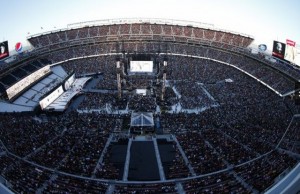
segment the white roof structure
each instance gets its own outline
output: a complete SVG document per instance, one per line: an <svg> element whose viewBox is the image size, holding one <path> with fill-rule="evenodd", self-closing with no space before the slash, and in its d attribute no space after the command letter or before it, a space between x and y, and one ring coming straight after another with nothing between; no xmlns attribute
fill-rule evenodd
<svg viewBox="0 0 300 194"><path fill-rule="evenodd" d="M144 112L133 112L131 116L131 126L154 126L153 115L152 113Z"/></svg>

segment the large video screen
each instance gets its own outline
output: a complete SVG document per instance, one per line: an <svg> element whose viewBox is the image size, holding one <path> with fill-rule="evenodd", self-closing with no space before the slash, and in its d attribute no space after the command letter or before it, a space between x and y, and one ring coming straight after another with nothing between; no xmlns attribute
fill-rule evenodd
<svg viewBox="0 0 300 194"><path fill-rule="evenodd" d="M137 94L141 95L146 96L146 94L147 90L145 89L136 89L136 94Z"/></svg>
<svg viewBox="0 0 300 194"><path fill-rule="evenodd" d="M8 41L3 41L5 42L1 42L0 45L0 60L1 60L9 56Z"/></svg>
<svg viewBox="0 0 300 194"><path fill-rule="evenodd" d="M64 85L65 90L68 90L74 82L75 80L75 74L72 75L72 76L67 79Z"/></svg>
<svg viewBox="0 0 300 194"><path fill-rule="evenodd" d="M284 59L285 53L286 44L276 41L273 42L273 47L272 56L282 59Z"/></svg>
<svg viewBox="0 0 300 194"><path fill-rule="evenodd" d="M11 99L12 98L32 84L36 81L38 80L47 74L51 72L50 66L48 65L36 71L24 78L19 81L6 90L9 99Z"/></svg>
<svg viewBox="0 0 300 194"><path fill-rule="evenodd" d="M42 99L39 103L41 107L42 110L48 106L54 101L61 95L62 95L64 91L62 86L59 87L46 97Z"/></svg>
<svg viewBox="0 0 300 194"><path fill-rule="evenodd" d="M130 61L130 72L152 72L153 70L153 61Z"/></svg>

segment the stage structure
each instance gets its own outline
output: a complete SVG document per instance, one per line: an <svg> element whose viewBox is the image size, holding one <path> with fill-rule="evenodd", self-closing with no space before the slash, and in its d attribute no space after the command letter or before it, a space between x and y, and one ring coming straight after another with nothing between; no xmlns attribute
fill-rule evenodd
<svg viewBox="0 0 300 194"><path fill-rule="evenodd" d="M162 88L161 101L164 101L165 92L166 78L166 73L167 75L166 71L167 72L166 68L167 70L167 60L165 57L163 64L163 73L162 84Z"/></svg>
<svg viewBox="0 0 300 194"><path fill-rule="evenodd" d="M121 81L121 77L120 73L121 75L121 69L120 60L118 57L116 62L117 74L117 80L118 94L118 98L120 99L122 98L122 94Z"/></svg>
<svg viewBox="0 0 300 194"><path fill-rule="evenodd" d="M154 130L154 126L153 113L147 112L133 112L131 115L131 124L130 122L131 131L135 133L153 132Z"/></svg>

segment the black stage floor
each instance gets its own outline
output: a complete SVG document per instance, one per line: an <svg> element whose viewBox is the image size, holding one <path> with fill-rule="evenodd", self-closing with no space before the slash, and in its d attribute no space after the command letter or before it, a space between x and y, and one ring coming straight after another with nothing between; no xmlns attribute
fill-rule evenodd
<svg viewBox="0 0 300 194"><path fill-rule="evenodd" d="M145 181L160 180L159 171L155 153L154 145L152 141L133 141L131 146L130 155L131 153L128 176L128 180L134 181Z"/></svg>
<svg viewBox="0 0 300 194"><path fill-rule="evenodd" d="M115 143L112 145L110 153L111 153L111 161L114 165L115 167L119 169L119 175L118 179L121 180L122 180L124 171L124 167L126 159L128 143L128 140L124 140L126 141L120 141L117 143Z"/></svg>

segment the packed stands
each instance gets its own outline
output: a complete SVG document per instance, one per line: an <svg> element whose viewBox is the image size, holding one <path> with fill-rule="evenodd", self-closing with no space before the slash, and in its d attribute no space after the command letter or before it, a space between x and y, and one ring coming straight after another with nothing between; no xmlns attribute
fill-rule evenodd
<svg viewBox="0 0 300 194"><path fill-rule="evenodd" d="M47 65L51 65L51 73L18 93L21 96L9 102L3 95L0 99L8 103L38 105L40 99L52 88L62 84L69 75L74 74L84 80L90 78L90 82L80 87L80 94L70 99L70 107L60 114L41 110L24 113L0 113L0 181L15 193L185 193L259 193L267 190L287 175L299 162L299 108L287 94L294 91L294 83L300 76L299 71L295 68L271 62L248 53L245 49L253 41L252 37L243 34L192 25L181 25L134 21L103 25L72 26L66 29L29 37L29 41L42 56L32 56L32 60L24 61L1 69L0 82L1 94L13 85ZM149 154L146 150L151 150L151 158L156 169L147 169L160 176L153 181L140 181L133 173L128 177L128 172L140 172L129 162L146 160L140 157ZM151 131L140 130L139 133L130 133L130 115L136 112L148 112L152 114L154 125ZM153 72L147 73L130 73L130 61L133 56L146 53L154 60ZM137 94L136 89L145 89L145 95ZM117 73L120 75L121 82L118 89ZM116 65L116 60L120 60L120 69ZM141 176L147 177L147 173L141 172ZM139 144L135 141L146 141Z"/></svg>

